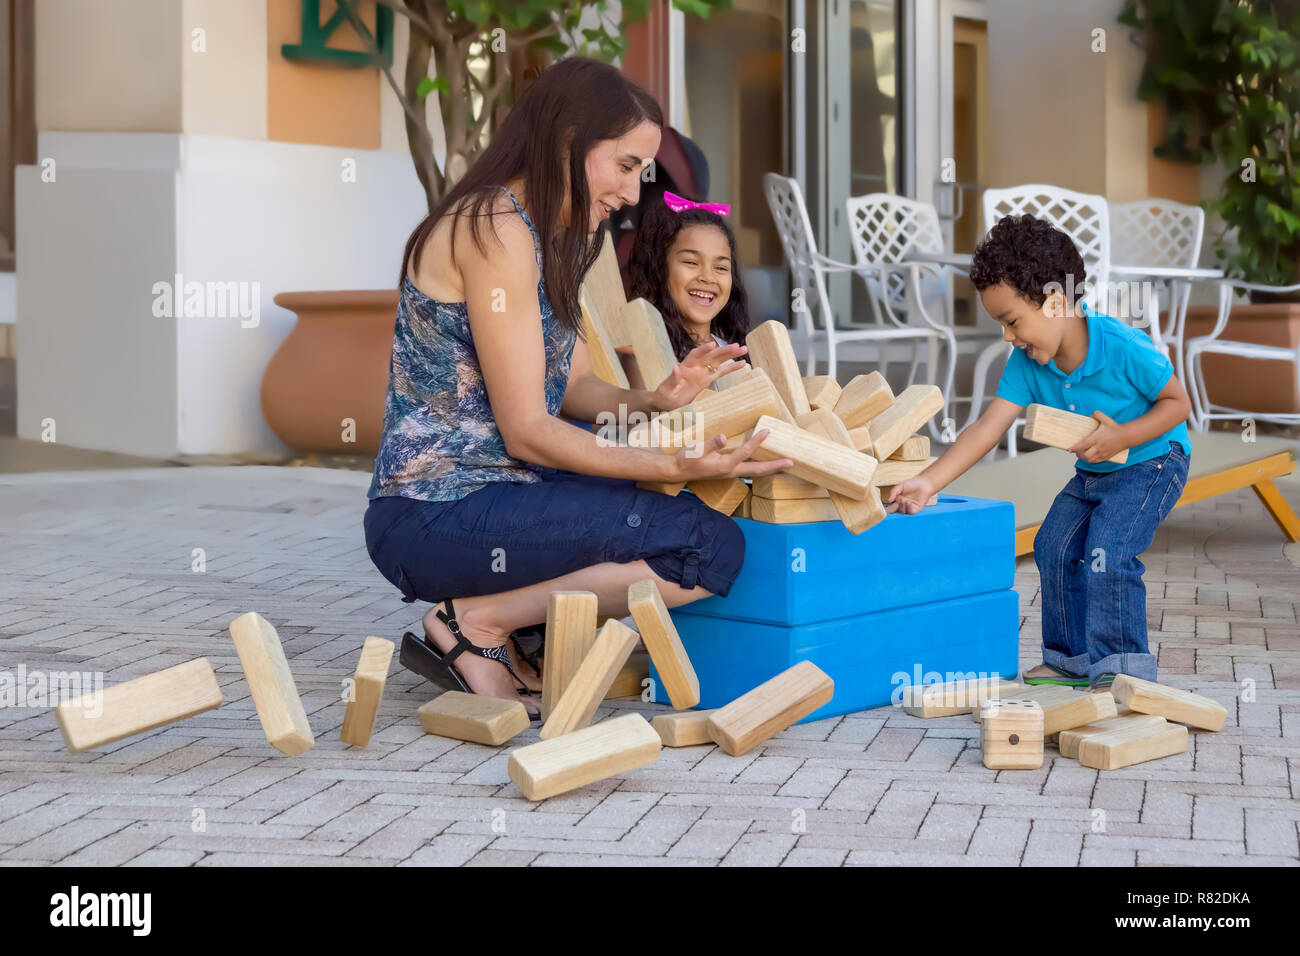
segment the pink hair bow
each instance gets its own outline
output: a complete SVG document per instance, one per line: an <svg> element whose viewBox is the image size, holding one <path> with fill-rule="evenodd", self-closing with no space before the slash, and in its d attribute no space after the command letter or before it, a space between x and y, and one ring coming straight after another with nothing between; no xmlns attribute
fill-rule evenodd
<svg viewBox="0 0 1300 956"><path fill-rule="evenodd" d="M668 191L664 191L664 203L674 212L679 212L689 209L701 209L725 217L730 213L730 205L721 203L695 202Z"/></svg>

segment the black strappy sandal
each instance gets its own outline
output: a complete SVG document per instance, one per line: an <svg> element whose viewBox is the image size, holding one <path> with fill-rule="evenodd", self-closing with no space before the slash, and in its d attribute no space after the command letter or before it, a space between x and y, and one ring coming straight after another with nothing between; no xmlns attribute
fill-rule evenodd
<svg viewBox="0 0 1300 956"><path fill-rule="evenodd" d="M474 693L452 662L466 651L503 664L520 688L520 693L529 695L533 693L516 674L511 664L508 651L504 645L490 648L481 648L468 641L461 632L459 623L456 619L452 599L439 602L445 604L446 611L436 609L435 614L449 629L456 641L456 645L444 654L427 635L422 638L409 631L403 635L399 658L401 664L445 691L460 691L466 693ZM531 722L541 722L541 715L530 713ZM536 666L529 660L530 666Z"/></svg>

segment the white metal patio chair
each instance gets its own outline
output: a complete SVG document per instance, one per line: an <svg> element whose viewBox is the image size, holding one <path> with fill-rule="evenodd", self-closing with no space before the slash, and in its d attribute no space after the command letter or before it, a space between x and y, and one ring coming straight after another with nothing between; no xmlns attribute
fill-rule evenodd
<svg viewBox="0 0 1300 956"><path fill-rule="evenodd" d="M1253 418L1288 425L1300 425L1300 413L1260 413L1210 403L1201 361L1204 354L1217 354L1265 360L1282 360L1294 363L1300 381L1300 346L1292 348L1220 339L1229 319L1234 290L1292 293L1300 290L1300 284L1285 286L1269 286L1228 278L1219 280L1219 307L1215 325L1208 335L1191 338L1186 344L1186 363L1189 393L1193 404L1193 427L1204 432L1211 421Z"/></svg>
<svg viewBox="0 0 1300 956"><path fill-rule="evenodd" d="M876 328L837 328L824 277L832 272L863 272L863 268L829 258L818 252L803 197L796 180L773 173L764 175L764 190L797 289L803 289L804 310L795 309L795 329L807 338L809 352L806 364L806 374L811 375L816 372L817 342L826 341L828 357L827 375L836 376L837 344L850 341L876 343L884 351L890 343L926 341L929 347L928 374L932 379L936 375L938 346L941 340L948 346L947 368L942 382L933 382L943 389L945 405L942 415L947 416L947 400L951 392L956 346L951 330L933 319L922 304L919 290L921 274L935 275L938 267L921 263L899 264L879 263L870 270L882 288L911 286L917 306L914 311L923 321L910 325L893 309L888 296L872 297L873 311L885 305ZM914 355L911 373L915 373L917 361ZM813 308L820 319L820 328L814 316Z"/></svg>

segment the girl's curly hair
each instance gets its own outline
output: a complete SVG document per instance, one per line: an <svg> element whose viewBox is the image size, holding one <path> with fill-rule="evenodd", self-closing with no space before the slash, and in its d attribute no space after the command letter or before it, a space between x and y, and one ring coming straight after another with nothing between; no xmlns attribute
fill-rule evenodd
<svg viewBox="0 0 1300 956"><path fill-rule="evenodd" d="M1049 292L1073 288L1077 297L1082 295L1087 276L1083 259L1071 238L1045 220L1025 214L1002 217L975 249L969 277L978 292L1003 282L1039 308L1043 305ZM1072 283L1066 280L1073 275Z"/></svg>
<svg viewBox="0 0 1300 956"><path fill-rule="evenodd" d="M706 210L690 209L675 213L662 203L652 203L642 216L628 267L629 298L644 297L661 312L675 354L680 361L696 344L691 338L682 315L668 292L668 253L678 233L689 226L708 225L720 229L727 239L732 262L730 295L728 301L713 319L710 331L728 343L743 342L749 328L748 304L733 234L722 217Z"/></svg>

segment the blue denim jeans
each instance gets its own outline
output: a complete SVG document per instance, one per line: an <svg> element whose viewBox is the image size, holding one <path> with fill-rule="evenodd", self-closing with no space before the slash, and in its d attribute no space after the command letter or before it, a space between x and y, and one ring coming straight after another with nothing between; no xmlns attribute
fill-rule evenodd
<svg viewBox="0 0 1300 956"><path fill-rule="evenodd" d="M1102 673L1123 673L1155 682L1156 660L1147 645L1146 592L1142 576L1145 568L1139 557L1152 543L1156 528L1182 496L1190 458L1179 442L1171 442L1167 454L1107 473L1096 473L1081 469L1056 498L1035 538L1034 552L1041 579L1043 662L1067 672L1094 680Z"/></svg>

